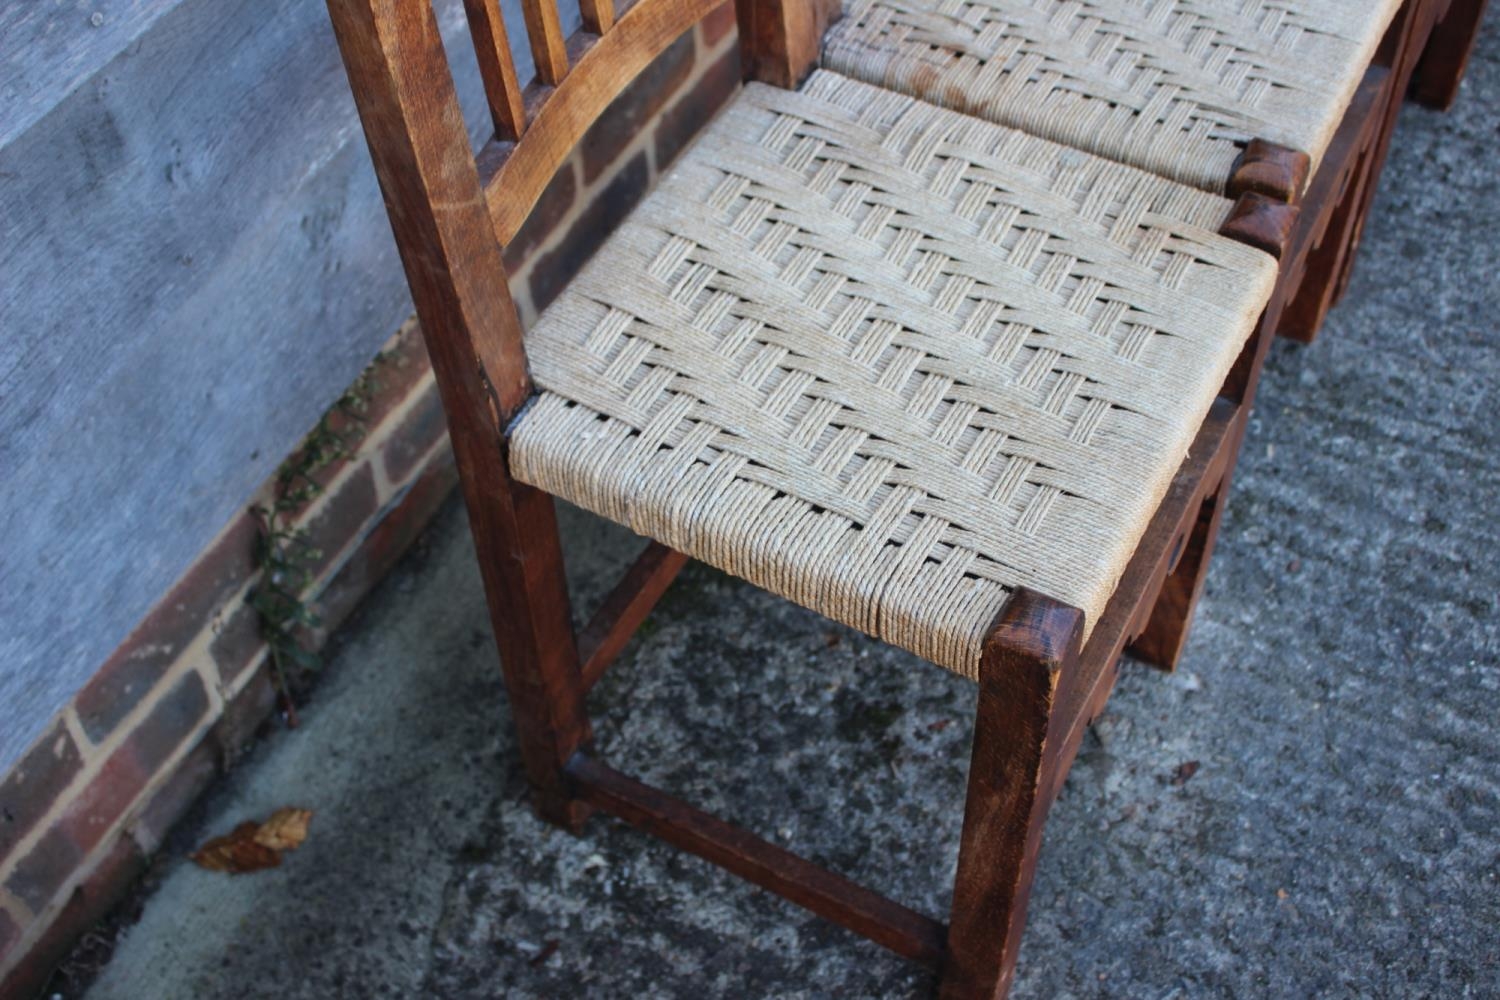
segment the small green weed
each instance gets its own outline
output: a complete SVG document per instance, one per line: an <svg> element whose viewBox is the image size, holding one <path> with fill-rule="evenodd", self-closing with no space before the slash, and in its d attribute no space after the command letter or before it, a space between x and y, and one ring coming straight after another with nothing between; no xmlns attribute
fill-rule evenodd
<svg viewBox="0 0 1500 1000"><path fill-rule="evenodd" d="M365 432L364 417L373 396L379 389L377 369L386 359L380 354L322 417L297 450L277 471L270 503L250 508L260 527L255 557L262 578L248 598L259 619L262 634L268 646L272 678L290 727L298 725L291 686L321 666L321 657L302 638L323 623L309 599L315 566L323 555L310 541L305 529L293 523L297 514L325 491L316 474L334 463L352 456Z"/></svg>

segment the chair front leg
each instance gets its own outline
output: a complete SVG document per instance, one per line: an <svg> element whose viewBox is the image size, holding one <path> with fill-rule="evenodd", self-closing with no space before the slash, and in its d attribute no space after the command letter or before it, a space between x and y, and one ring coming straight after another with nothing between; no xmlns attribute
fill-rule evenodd
<svg viewBox="0 0 1500 1000"><path fill-rule="evenodd" d="M991 1000L1008 994L1021 940L1030 887L1040 849L1043 828L1068 719L1058 718L1059 684L1078 662L1084 615L1080 611L1025 589L1014 592L986 637L981 660L978 705L959 858L940 995L945 1000Z"/></svg>
<svg viewBox="0 0 1500 1000"><path fill-rule="evenodd" d="M577 833L591 809L574 794L573 783L564 769L571 757L591 741L591 729L584 705L584 692L553 500L549 494L513 480L492 456L463 480L473 534L521 755L539 817ZM462 435L455 435L455 446L463 460Z"/></svg>

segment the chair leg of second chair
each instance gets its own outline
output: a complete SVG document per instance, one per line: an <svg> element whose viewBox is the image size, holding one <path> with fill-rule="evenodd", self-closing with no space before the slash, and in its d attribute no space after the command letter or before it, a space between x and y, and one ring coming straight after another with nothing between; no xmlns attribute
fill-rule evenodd
<svg viewBox="0 0 1500 1000"><path fill-rule="evenodd" d="M1418 66L1412 88L1412 97L1425 106L1446 112L1455 102L1476 41L1480 22L1488 0L1451 0L1447 11L1434 30Z"/></svg>
<svg viewBox="0 0 1500 1000"><path fill-rule="evenodd" d="M1221 521L1228 484L1221 484L1214 494L1205 498L1191 527L1179 543L1181 549L1174 556L1172 570L1164 581L1144 630L1131 643L1129 649L1137 658L1166 671L1175 670L1185 645L1197 602L1201 595Z"/></svg>

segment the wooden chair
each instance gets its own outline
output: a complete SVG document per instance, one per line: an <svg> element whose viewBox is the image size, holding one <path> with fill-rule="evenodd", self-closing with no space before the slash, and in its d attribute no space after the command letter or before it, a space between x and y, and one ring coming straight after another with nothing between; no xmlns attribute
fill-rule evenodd
<svg viewBox="0 0 1500 1000"><path fill-rule="evenodd" d="M1249 189L1229 199L829 73L809 74L832 9L820 0L743 0L738 9L745 65L750 82L525 336L509 296L501 251L571 146L637 72L714 6L717 0L640 0L618 16L600 0L583 0L584 30L563 40L551 0L523 0L539 80L520 90L495 0L467 2L497 136L473 156L433 13L425 0L328 0L331 13L443 399L526 771L540 817L577 832L592 811L604 810L940 972L944 997L1002 997L1012 975L1045 815L1128 647L1165 668L1176 662L1207 568L1262 362L1286 298L1275 278L1297 211ZM977 718L951 918L945 926L613 770L595 754L583 699L690 555L976 679ZM551 494L585 505L654 539L580 634L573 631Z"/></svg>
<svg viewBox="0 0 1500 1000"><path fill-rule="evenodd" d="M1446 0L1078 0L846 0L845 14L825 39L824 65L843 73L1231 196L1247 187L1305 206L1283 280L1298 287L1279 333L1310 343L1347 282L1401 100ZM1455 0L1428 61L1434 66L1478 20L1473 0ZM1442 88L1435 69L1428 92Z"/></svg>

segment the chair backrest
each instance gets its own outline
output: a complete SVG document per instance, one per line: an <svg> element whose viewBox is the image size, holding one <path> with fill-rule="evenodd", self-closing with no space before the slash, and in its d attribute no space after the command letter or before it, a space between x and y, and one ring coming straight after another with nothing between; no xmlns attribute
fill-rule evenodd
<svg viewBox="0 0 1500 1000"><path fill-rule="evenodd" d="M464 416L484 418L490 438L531 396L519 321L509 293L500 247L513 236L579 138L642 69L724 0L634 0L617 18L613 0L579 0L583 27L564 39L555 0L522 0L524 27L536 67L537 79L524 88L518 79L499 0L464 0L495 135L476 155L472 151L431 0L328 0L328 5L455 439ZM822 32L837 11L838 0L736 0L746 76L793 87L813 66Z"/></svg>

